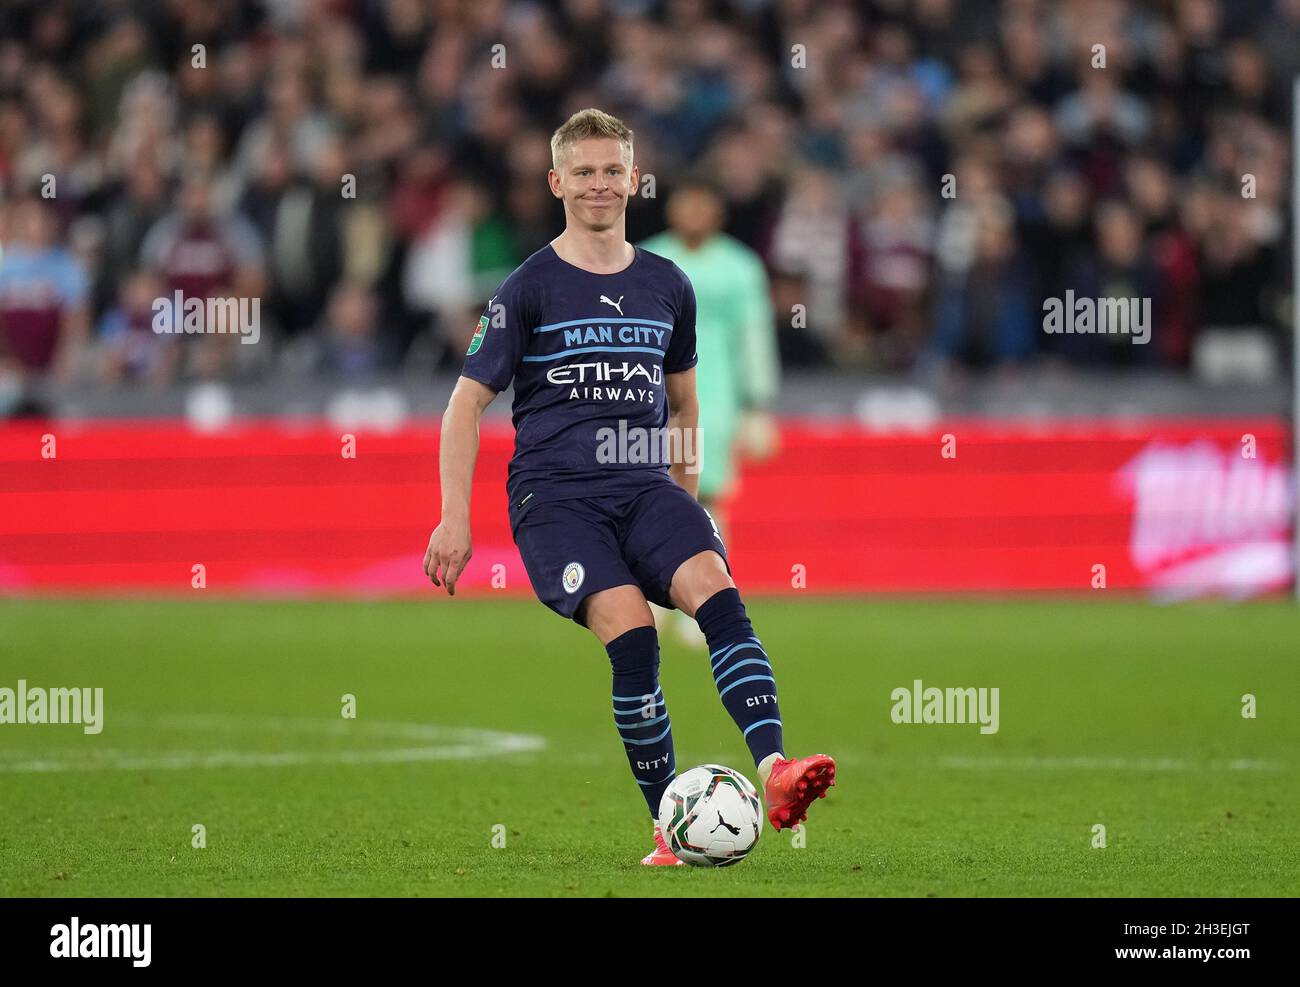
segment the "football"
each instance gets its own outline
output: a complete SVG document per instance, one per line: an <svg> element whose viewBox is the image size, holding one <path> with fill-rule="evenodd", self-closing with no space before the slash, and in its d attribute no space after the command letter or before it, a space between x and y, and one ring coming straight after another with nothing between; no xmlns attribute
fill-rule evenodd
<svg viewBox="0 0 1300 987"><path fill-rule="evenodd" d="M677 857L689 864L697 866L728 866L741 862L757 843L761 832L761 808L757 791L751 782L740 773L722 765L708 764L698 766L678 775L668 787L661 800L658 818L664 839Z"/></svg>

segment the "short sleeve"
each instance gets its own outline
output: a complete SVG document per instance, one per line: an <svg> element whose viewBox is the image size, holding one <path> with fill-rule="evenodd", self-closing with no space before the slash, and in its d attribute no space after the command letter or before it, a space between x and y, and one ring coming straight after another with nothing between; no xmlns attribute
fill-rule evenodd
<svg viewBox="0 0 1300 987"><path fill-rule="evenodd" d="M86 303L89 290L88 280L84 270L78 261L69 254L63 256L57 275L59 296L63 306L71 308L80 307Z"/></svg>
<svg viewBox="0 0 1300 987"><path fill-rule="evenodd" d="M677 315L674 324L670 343L664 358L664 373L676 373L688 370L697 365L696 336L696 297L688 277L674 265L681 282Z"/></svg>
<svg viewBox="0 0 1300 987"><path fill-rule="evenodd" d="M237 215L227 225L228 242L239 266L243 268L256 268L263 265L264 259L262 243L256 228L251 222L242 216Z"/></svg>
<svg viewBox="0 0 1300 987"><path fill-rule="evenodd" d="M523 354L527 337L534 327L536 309L516 272L510 276L487 304L471 335L461 374L500 392L505 390L514 378Z"/></svg>

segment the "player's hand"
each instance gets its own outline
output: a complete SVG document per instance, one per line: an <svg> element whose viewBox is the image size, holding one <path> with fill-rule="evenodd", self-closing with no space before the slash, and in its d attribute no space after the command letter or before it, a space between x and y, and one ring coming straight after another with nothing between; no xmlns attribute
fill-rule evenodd
<svg viewBox="0 0 1300 987"><path fill-rule="evenodd" d="M424 560L424 570L435 586L445 585L448 595L454 595L456 582L472 556L471 536L468 524L444 520L432 532Z"/></svg>
<svg viewBox="0 0 1300 987"><path fill-rule="evenodd" d="M780 432L772 415L765 411L751 410L742 413L737 430L736 441L740 454L747 460L758 462L772 458L780 452Z"/></svg>

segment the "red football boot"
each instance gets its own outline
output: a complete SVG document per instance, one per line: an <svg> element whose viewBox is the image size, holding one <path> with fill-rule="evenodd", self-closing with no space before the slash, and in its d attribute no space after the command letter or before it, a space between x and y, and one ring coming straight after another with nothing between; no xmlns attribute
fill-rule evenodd
<svg viewBox="0 0 1300 987"><path fill-rule="evenodd" d="M777 760L770 773L765 786L765 797L768 819L777 830L793 827L806 819L808 807L816 799L825 797L829 788L834 785L835 762L829 755L816 754L805 758Z"/></svg>
<svg viewBox="0 0 1300 987"><path fill-rule="evenodd" d="M685 862L677 857L668 846L662 835L659 825L655 823L654 834L655 849L641 860L641 864L647 866L663 866L684 865Z"/></svg>

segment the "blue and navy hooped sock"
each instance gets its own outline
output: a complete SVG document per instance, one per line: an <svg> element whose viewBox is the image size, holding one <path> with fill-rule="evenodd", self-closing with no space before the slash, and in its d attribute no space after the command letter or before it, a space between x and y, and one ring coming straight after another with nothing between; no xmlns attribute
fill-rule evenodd
<svg viewBox="0 0 1300 987"><path fill-rule="evenodd" d="M713 676L724 705L743 733L756 765L770 754L783 751L782 725L777 700L775 678L767 655L754 633L737 589L729 587L716 593L698 607L695 617L708 645Z"/></svg>
<svg viewBox="0 0 1300 987"><path fill-rule="evenodd" d="M633 628L607 644L606 649L612 665L614 718L635 778L643 793L652 816L657 818L661 797L676 773L670 722L658 680L659 646L655 626Z"/></svg>

